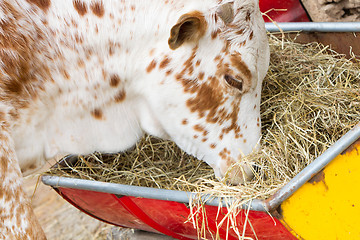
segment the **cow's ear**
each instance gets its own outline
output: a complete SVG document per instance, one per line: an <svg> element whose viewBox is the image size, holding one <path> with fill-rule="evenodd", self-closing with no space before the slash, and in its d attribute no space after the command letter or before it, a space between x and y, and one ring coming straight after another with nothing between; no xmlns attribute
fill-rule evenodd
<svg viewBox="0 0 360 240"><path fill-rule="evenodd" d="M207 25L206 21L204 17L200 12L195 11L190 13L182 15L179 19L177 23L171 28L170 37L168 43L171 49L174 50L179 47L186 42L198 42L200 38L204 35L206 31Z"/></svg>

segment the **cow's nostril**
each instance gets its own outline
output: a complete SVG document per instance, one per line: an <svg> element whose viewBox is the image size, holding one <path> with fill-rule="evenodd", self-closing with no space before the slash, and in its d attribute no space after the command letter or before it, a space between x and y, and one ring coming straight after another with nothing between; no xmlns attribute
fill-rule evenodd
<svg viewBox="0 0 360 240"><path fill-rule="evenodd" d="M253 170L253 172L258 173L260 173L261 169L262 168L257 165L253 164L251 165L253 166L251 166Z"/></svg>

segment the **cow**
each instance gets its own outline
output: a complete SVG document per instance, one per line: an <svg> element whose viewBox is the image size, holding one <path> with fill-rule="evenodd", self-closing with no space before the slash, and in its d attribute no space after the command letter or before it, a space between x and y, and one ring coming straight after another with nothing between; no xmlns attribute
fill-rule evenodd
<svg viewBox="0 0 360 240"><path fill-rule="evenodd" d="M160 138L173 140L182 150L209 164L220 179L224 176L231 165L257 148L261 132L260 109L261 84L269 65L269 49L266 33L257 0L104 0L0 0L0 239L42 239L46 238L31 208L30 203L22 188L22 177L36 171L49 159L66 154L85 154L97 151L109 153L123 151L132 147L145 132ZM252 171L250 163L241 162L240 170L228 172L233 183L241 183L251 177Z"/></svg>

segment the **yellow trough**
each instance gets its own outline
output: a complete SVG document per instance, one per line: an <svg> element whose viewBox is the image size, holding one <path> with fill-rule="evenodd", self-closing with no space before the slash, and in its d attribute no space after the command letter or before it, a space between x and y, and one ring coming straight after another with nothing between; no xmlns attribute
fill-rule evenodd
<svg viewBox="0 0 360 240"><path fill-rule="evenodd" d="M280 205L280 212L282 216L282 221L298 239L315 240L327 239L325 240L337 239L341 240L360 239L360 138L345 151L340 154L333 160L321 171L303 185L291 196Z"/></svg>

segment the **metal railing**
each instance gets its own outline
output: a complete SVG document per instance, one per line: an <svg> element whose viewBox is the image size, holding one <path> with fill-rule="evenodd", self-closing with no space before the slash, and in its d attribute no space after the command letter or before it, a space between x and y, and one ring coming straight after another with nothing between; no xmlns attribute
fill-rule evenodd
<svg viewBox="0 0 360 240"><path fill-rule="evenodd" d="M304 32L360 32L360 22L283 22L279 23L265 23L265 26L268 32L280 32L280 29L285 32L303 31Z"/></svg>

